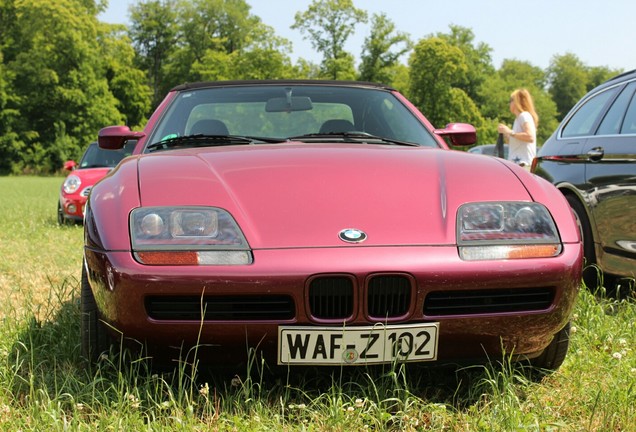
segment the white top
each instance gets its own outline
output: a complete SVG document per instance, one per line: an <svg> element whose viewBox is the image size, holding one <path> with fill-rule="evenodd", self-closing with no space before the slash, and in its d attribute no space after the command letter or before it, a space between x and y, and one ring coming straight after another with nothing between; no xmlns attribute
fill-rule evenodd
<svg viewBox="0 0 636 432"><path fill-rule="evenodd" d="M531 114L525 111L516 116L512 129L514 133L524 132L523 123L529 123L528 131L533 137L532 142L523 141L511 136L509 138L509 154L508 159L517 164L524 164L528 167L531 165L532 161L536 155L536 126L533 118Z"/></svg>

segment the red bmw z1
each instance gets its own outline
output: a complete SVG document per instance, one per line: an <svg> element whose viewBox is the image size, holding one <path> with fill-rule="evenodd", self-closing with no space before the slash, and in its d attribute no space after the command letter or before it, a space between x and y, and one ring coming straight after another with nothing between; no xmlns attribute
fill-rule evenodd
<svg viewBox="0 0 636 432"><path fill-rule="evenodd" d="M155 358L176 359L188 356L192 347L211 364L242 364L251 351L273 365L297 366L362 365L397 362L468 363L499 359L505 351L542 369L557 370L567 354L570 317L581 282L582 246L579 230L567 201L553 185L505 160L450 150L449 146L471 145L477 140L474 126L457 122L436 129L412 103L394 89L366 82L291 81L237 81L185 84L171 90L141 132L122 126L106 127L99 132L99 147L116 150L135 139L135 151L93 188L86 208L84 260L81 287L81 340L84 354L95 362L114 340L137 341Z"/></svg>

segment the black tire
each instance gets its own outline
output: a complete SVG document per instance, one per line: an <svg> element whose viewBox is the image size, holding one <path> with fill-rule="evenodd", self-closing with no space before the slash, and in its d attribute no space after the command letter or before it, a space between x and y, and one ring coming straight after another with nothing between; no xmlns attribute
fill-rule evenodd
<svg viewBox="0 0 636 432"><path fill-rule="evenodd" d="M82 269L81 286L80 308L81 316L81 324L80 328L81 334L81 343L82 355L92 364L96 364L102 353L109 350L110 342L106 328L99 316L99 312L96 304L95 299L87 278L85 265L84 264Z"/></svg>
<svg viewBox="0 0 636 432"><path fill-rule="evenodd" d="M604 286L611 295L615 290L618 279L614 276L603 272L597 264L594 241L591 226L584 205L574 196L570 195L566 195L567 200L575 215L581 234L583 242L584 256L585 259L583 273L583 280L588 290L592 292L597 293Z"/></svg>
<svg viewBox="0 0 636 432"><path fill-rule="evenodd" d="M530 360L530 363L532 367L543 373L555 372L562 364L565 359L569 346L570 323L568 322L565 327L556 334L553 339L540 356Z"/></svg>
<svg viewBox="0 0 636 432"><path fill-rule="evenodd" d="M587 288L592 291L596 291L602 284L602 279L600 271L596 265L596 260L593 236L591 226L584 207L582 203L574 196L570 195L566 195L567 200L574 213L581 235L583 243L584 255L584 261L583 280Z"/></svg>
<svg viewBox="0 0 636 432"><path fill-rule="evenodd" d="M57 221L58 225L65 225L66 223L65 217L64 216L62 207L59 201L58 200L57 211Z"/></svg>

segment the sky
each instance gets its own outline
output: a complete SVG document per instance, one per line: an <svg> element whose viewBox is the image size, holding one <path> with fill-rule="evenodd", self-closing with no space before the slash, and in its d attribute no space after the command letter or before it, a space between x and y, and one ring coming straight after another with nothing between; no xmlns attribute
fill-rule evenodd
<svg viewBox="0 0 636 432"><path fill-rule="evenodd" d="M522 1L500 0L353 0L356 7L365 10L370 16L375 13L384 13L394 22L397 30L407 33L414 42L439 32L450 33L450 25L457 25L471 29L475 35L474 44L486 43L490 48L494 68L499 68L505 58L526 61L545 70L555 55L574 54L588 67L603 66L626 71L636 69L636 0L542 0ZM321 62L321 57L299 31L290 29L296 12L305 11L312 0L247 0L252 14L258 16L266 24L274 28L277 35L289 39L293 45L292 61L301 58L317 63ZM102 22L128 24L130 4L138 4L141 0L109 0L109 8L99 17ZM359 24L347 43L345 49L359 59L365 38L370 34L369 25Z"/></svg>

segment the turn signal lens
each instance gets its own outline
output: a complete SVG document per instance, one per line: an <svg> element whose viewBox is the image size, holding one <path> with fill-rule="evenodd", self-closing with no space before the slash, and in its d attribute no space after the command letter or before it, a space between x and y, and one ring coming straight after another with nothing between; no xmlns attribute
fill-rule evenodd
<svg viewBox="0 0 636 432"><path fill-rule="evenodd" d="M519 245L497 246L468 246L459 248L460 256L463 260L471 261L476 260L522 259L531 258L547 258L557 256L561 253L561 244L557 245Z"/></svg>
<svg viewBox="0 0 636 432"><path fill-rule="evenodd" d="M154 251L152 252L139 252L135 255L141 263L149 265L246 265L252 263L251 254L247 251Z"/></svg>

